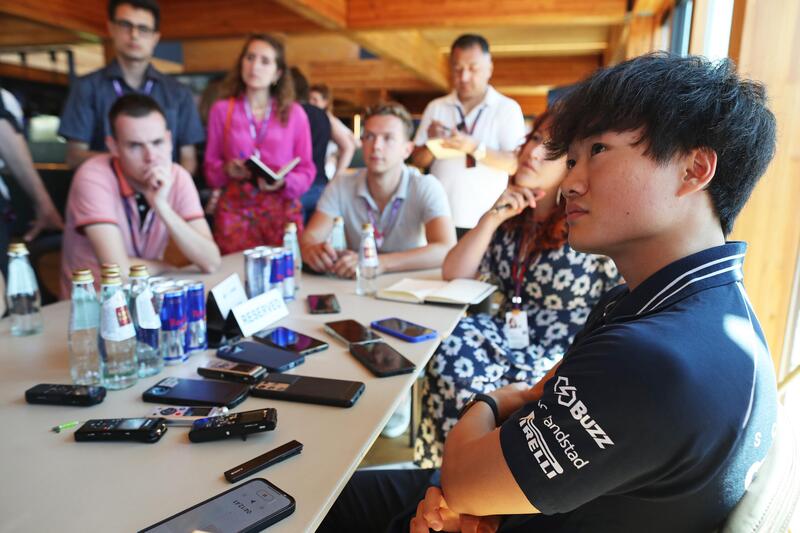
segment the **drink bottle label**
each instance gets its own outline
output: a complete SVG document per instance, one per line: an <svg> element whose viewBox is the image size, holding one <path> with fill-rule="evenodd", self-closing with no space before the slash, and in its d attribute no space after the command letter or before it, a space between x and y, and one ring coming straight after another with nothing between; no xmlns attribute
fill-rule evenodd
<svg viewBox="0 0 800 533"><path fill-rule="evenodd" d="M120 290L102 304L101 327L101 335L103 339L117 342L126 340L135 336L135 331L125 299L123 292Z"/></svg>
<svg viewBox="0 0 800 533"><path fill-rule="evenodd" d="M161 324L160 317L155 311L153 303L153 295L150 289L144 289L136 298L135 303L139 328L147 329L161 329Z"/></svg>

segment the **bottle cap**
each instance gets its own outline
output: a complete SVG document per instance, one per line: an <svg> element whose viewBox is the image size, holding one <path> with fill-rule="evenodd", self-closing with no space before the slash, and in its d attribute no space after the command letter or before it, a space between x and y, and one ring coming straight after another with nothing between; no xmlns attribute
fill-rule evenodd
<svg viewBox="0 0 800 533"><path fill-rule="evenodd" d="M111 272L103 272L101 278L101 285L121 285L121 279L119 273Z"/></svg>
<svg viewBox="0 0 800 533"><path fill-rule="evenodd" d="M107 274L115 274L120 277L120 268L118 264L114 263L101 263L101 276L105 276Z"/></svg>
<svg viewBox="0 0 800 533"><path fill-rule="evenodd" d="M134 264L136 265L131 265L129 272L129 278L145 278L149 277L148 269L146 265L138 264Z"/></svg>
<svg viewBox="0 0 800 533"><path fill-rule="evenodd" d="M91 269L75 269L72 273L72 282L93 282L94 278Z"/></svg>
<svg viewBox="0 0 800 533"><path fill-rule="evenodd" d="M28 251L25 243L21 242L16 242L10 244L8 248L8 254L16 254L27 255Z"/></svg>
<svg viewBox="0 0 800 533"><path fill-rule="evenodd" d="M297 227L296 223L292 222L290 222L285 225L285 231L287 232L291 232L296 233L297 231Z"/></svg>
<svg viewBox="0 0 800 533"><path fill-rule="evenodd" d="M342 224L343 224L343 217L339 216L336 216L333 221L335 225Z"/></svg>
<svg viewBox="0 0 800 533"><path fill-rule="evenodd" d="M373 225L369 222L367 222L362 225L362 231L367 231L374 232L374 230Z"/></svg>

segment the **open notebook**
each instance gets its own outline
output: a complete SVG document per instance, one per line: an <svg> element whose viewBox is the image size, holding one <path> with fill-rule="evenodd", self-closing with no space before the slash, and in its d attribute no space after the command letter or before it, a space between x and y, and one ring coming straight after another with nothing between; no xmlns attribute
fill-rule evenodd
<svg viewBox="0 0 800 533"><path fill-rule="evenodd" d="M276 172L274 171L256 156L252 156L244 162L254 175L254 176L263 177L270 186L284 179L285 176L301 161L301 157L296 157Z"/></svg>
<svg viewBox="0 0 800 533"><path fill-rule="evenodd" d="M378 298L413 303L423 303L427 302L465 305L478 303L496 290L496 286L473 279L457 279L450 281L405 278L400 281L384 289L378 290L376 295Z"/></svg>

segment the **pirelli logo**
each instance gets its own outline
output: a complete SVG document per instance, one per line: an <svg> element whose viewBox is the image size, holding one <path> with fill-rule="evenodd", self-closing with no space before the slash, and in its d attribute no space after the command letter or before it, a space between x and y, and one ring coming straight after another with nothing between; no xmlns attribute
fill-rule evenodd
<svg viewBox="0 0 800 533"><path fill-rule="evenodd" d="M535 460L548 479L551 479L565 471L557 460L548 446L540 430L534 424L535 412L531 411L529 415L520 419L519 423L526 437L529 450L531 451Z"/></svg>

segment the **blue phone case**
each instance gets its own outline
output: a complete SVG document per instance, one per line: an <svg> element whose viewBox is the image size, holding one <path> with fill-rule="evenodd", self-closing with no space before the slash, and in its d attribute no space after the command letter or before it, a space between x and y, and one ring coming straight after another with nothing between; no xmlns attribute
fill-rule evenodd
<svg viewBox="0 0 800 533"><path fill-rule="evenodd" d="M434 330L406 320L394 317L382 319L383 320L374 321L370 324L371 328L401 339L408 342L413 343L421 342L426 340L435 339L438 337L438 333ZM388 320L395 320L400 321L412 326L428 330L431 330L427 333L421 334L417 336L412 336L406 335L394 329L390 328L380 323Z"/></svg>

